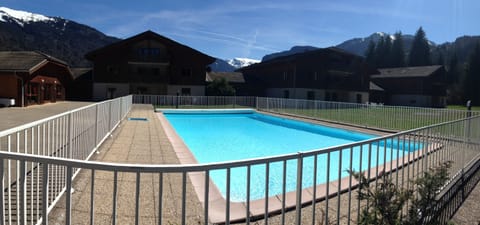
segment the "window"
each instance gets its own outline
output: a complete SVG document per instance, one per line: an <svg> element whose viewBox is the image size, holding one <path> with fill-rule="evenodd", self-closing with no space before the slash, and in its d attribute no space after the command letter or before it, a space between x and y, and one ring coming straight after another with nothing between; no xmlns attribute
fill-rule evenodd
<svg viewBox="0 0 480 225"><path fill-rule="evenodd" d="M362 103L362 95L361 94L357 94L356 97L356 102L358 103Z"/></svg>
<svg viewBox="0 0 480 225"><path fill-rule="evenodd" d="M337 93L333 92L335 93L332 93L332 101L337 101L338 100Z"/></svg>
<svg viewBox="0 0 480 225"><path fill-rule="evenodd" d="M147 92L147 88L145 87L140 87L142 86L138 87L137 88L137 94L146 94Z"/></svg>
<svg viewBox="0 0 480 225"><path fill-rule="evenodd" d="M111 74L115 74L115 75L119 73L119 71L118 67L110 65L109 64L106 68L107 72Z"/></svg>
<svg viewBox="0 0 480 225"><path fill-rule="evenodd" d="M310 76L309 75L310 79L311 80L316 81L318 78L317 72L312 72Z"/></svg>
<svg viewBox="0 0 480 225"><path fill-rule="evenodd" d="M287 72L283 72L283 79L286 80L288 79L288 75Z"/></svg>
<svg viewBox="0 0 480 225"><path fill-rule="evenodd" d="M308 91L307 94L307 99L310 100L315 100L315 92L313 91Z"/></svg>
<svg viewBox="0 0 480 225"><path fill-rule="evenodd" d="M284 93L284 98L289 98L290 97L289 90L284 90L283 95Z"/></svg>
<svg viewBox="0 0 480 225"><path fill-rule="evenodd" d="M189 95L187 96L191 95L191 89L189 88L182 88L181 91L181 95Z"/></svg>
<svg viewBox="0 0 480 225"><path fill-rule="evenodd" d="M152 74L157 75L159 75L159 70L160 72L159 68L152 68Z"/></svg>
<svg viewBox="0 0 480 225"><path fill-rule="evenodd" d="M115 96L116 88L112 87L108 87L107 90L107 99L111 99L115 98Z"/></svg>
<svg viewBox="0 0 480 225"><path fill-rule="evenodd" d="M191 76L192 74L192 70L189 68L183 68L181 72L182 74L182 76L187 77Z"/></svg>
<svg viewBox="0 0 480 225"><path fill-rule="evenodd" d="M160 53L160 49L158 48L141 48L137 49L137 54L141 56L158 56Z"/></svg>

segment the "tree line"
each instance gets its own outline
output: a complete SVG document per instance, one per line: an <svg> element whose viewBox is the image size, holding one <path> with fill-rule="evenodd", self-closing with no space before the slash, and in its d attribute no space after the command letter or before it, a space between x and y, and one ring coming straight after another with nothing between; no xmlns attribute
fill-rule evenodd
<svg viewBox="0 0 480 225"><path fill-rule="evenodd" d="M417 66L444 65L446 70L446 79L448 86L447 90L448 104L464 104L466 100L471 100L473 105L480 105L480 43L477 43L469 55L468 60L464 63L459 63L457 56L455 52L451 55L445 56L440 53L433 61L430 46L424 30L420 27L415 34L411 48L407 53L405 52L404 41L401 32L396 32L392 38L388 35L383 36L377 43L371 40L365 54L365 61L376 68L410 67Z"/></svg>

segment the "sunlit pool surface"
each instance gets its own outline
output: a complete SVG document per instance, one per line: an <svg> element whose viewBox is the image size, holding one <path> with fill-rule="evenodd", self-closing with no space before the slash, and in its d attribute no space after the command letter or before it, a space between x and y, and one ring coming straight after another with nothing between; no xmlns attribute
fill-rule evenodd
<svg viewBox="0 0 480 225"><path fill-rule="evenodd" d="M330 147L365 140L376 137L374 135L314 124L267 115L251 111L231 111L227 112L217 111L173 111L163 111L165 116L188 147L199 163L222 162L281 155ZM403 143L381 143L374 145L342 150L340 177L348 176L347 169L360 170L360 163L365 170L370 162L371 167L375 167L378 159L379 164L395 159L398 154L401 158L405 153L397 152L397 149L407 149ZM232 201L246 201L246 187L247 167L231 168L231 190L230 197ZM266 165L251 167L251 184L250 200L265 198ZM281 194L283 186L283 161L269 164L269 197ZM296 190L297 160L289 160L286 164L286 192ZM302 188L313 186L313 157L305 157L303 164ZM317 184L327 183L327 153L317 156ZM337 180L339 176L340 151L330 152L329 181ZM226 192L226 170L216 170L210 172L210 176L224 197Z"/></svg>

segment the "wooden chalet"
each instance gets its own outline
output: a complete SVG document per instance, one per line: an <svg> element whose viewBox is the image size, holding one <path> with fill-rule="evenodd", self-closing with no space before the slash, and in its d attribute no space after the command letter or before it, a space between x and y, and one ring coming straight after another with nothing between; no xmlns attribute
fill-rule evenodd
<svg viewBox="0 0 480 225"><path fill-rule="evenodd" d="M205 95L205 79L208 65L214 62L216 59L151 31L147 31L137 35L93 51L87 54L86 58L93 62L93 99L98 100L107 99L130 94L176 95L178 93L184 95Z"/></svg>
<svg viewBox="0 0 480 225"><path fill-rule="evenodd" d="M360 103L367 102L369 98L369 75L377 72L365 63L362 57L346 52L337 48L326 48L280 57L239 69L243 74L252 94L262 96L286 98L351 102L356 102Z"/></svg>
<svg viewBox="0 0 480 225"><path fill-rule="evenodd" d="M243 74L239 72L214 72L210 71L212 72L208 72L206 76L206 80L207 84L213 82L214 80L221 79L225 79L229 85L230 85L235 89L235 93L238 95L246 95L245 82L245 80Z"/></svg>
<svg viewBox="0 0 480 225"><path fill-rule="evenodd" d="M31 51L4 51L0 53L0 98L6 98L15 99L15 106L25 106L65 100L65 85L72 80L72 74L68 65L64 62L51 56L39 52Z"/></svg>
<svg viewBox="0 0 480 225"><path fill-rule="evenodd" d="M434 65L432 66L406 67L400 68L390 68L378 69L379 73L371 76L371 80L375 85L383 90L383 93L377 92L375 99L371 100L373 102L382 102L389 105L416 106L421 107L446 107L446 89L447 85L446 80L446 75L444 67L440 65Z"/></svg>

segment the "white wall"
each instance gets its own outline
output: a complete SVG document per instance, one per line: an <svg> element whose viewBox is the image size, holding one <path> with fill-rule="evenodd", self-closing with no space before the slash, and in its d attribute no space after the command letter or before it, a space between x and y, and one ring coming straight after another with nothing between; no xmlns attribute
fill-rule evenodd
<svg viewBox="0 0 480 225"><path fill-rule="evenodd" d="M389 104L392 105L414 106L422 107L425 106L431 106L432 102L431 101L432 96L420 95L392 95L389 100Z"/></svg>
<svg viewBox="0 0 480 225"><path fill-rule="evenodd" d="M349 102L356 103L357 99L356 95L361 93L362 99L362 103L368 102L369 96L369 92L355 92L336 90L313 89L299 88L298 87L294 92L293 88L266 88L266 96L276 98L284 98L284 91L287 90L290 92L289 98L296 99L307 99L308 93L310 91L314 91L315 95L315 100L325 100L325 93L328 92L331 94L336 92L339 101Z"/></svg>
<svg viewBox="0 0 480 225"><path fill-rule="evenodd" d="M129 84L119 83L94 83L93 86L93 100L97 101L102 100L108 99L108 89L110 88L114 88L117 90L115 90L113 98L124 96L129 94Z"/></svg>
<svg viewBox="0 0 480 225"><path fill-rule="evenodd" d="M190 88L191 94L191 96L204 96L205 94L205 86L187 85L168 85L167 90L167 95L176 95L177 93L178 92L181 96L181 92L182 88Z"/></svg>

